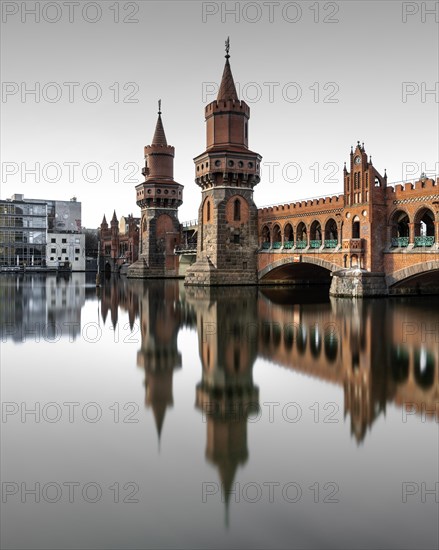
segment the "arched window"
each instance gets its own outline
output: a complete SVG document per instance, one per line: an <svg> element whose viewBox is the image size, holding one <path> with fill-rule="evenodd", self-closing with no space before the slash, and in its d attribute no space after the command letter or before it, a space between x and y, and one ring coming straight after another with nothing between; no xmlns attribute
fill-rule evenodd
<svg viewBox="0 0 439 550"><path fill-rule="evenodd" d="M211 208L210 201L207 201L206 210L206 220L209 221L210 221L211 217Z"/></svg>
<svg viewBox="0 0 439 550"><path fill-rule="evenodd" d="M269 226L264 226L262 230L262 247L266 249L271 247L271 243L270 231L268 227Z"/></svg>
<svg viewBox="0 0 439 550"><path fill-rule="evenodd" d="M322 234L320 222L319 223L317 220L312 223L310 231L310 244L311 248L318 248L321 246L322 238Z"/></svg>
<svg viewBox="0 0 439 550"><path fill-rule="evenodd" d="M307 230L305 224L302 222L300 222L297 228L296 233L296 248L306 248L307 244Z"/></svg>
<svg viewBox="0 0 439 550"><path fill-rule="evenodd" d="M241 203L239 199L236 199L234 202L234 221L240 221L241 219Z"/></svg>
<svg viewBox="0 0 439 550"><path fill-rule="evenodd" d="M330 218L326 223L325 228L325 248L335 248L338 243L338 232L337 225L334 219Z"/></svg>
<svg viewBox="0 0 439 550"><path fill-rule="evenodd" d="M284 247L287 248L292 248L294 243L294 238L293 229L290 223L287 223L284 229Z"/></svg>
<svg viewBox="0 0 439 550"><path fill-rule="evenodd" d="M352 238L355 239L359 239L360 237L360 221L358 217L356 215L353 220L352 229Z"/></svg>
<svg viewBox="0 0 439 550"><path fill-rule="evenodd" d="M410 232L409 229L409 218L405 211L399 210L392 215L391 221L391 230L392 246L397 247L407 247L409 243Z"/></svg>
<svg viewBox="0 0 439 550"><path fill-rule="evenodd" d="M429 209L427 208L423 208L419 211L418 211L415 217L415 246L431 246L434 244L435 240L434 213Z"/></svg>

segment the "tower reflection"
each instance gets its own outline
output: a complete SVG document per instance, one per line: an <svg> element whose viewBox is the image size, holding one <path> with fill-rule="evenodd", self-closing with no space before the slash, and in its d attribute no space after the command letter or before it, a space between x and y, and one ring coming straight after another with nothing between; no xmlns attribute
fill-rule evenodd
<svg viewBox="0 0 439 550"><path fill-rule="evenodd" d="M181 356L177 346L177 337L182 321L178 285L171 281L156 280L147 282L140 280L128 280L130 291L136 292L138 299L140 319L141 347L137 354L137 365L145 370L145 406L151 407L154 415L159 444L167 408L173 407L173 378L174 370L180 368L182 363Z"/></svg>
<svg viewBox="0 0 439 550"><path fill-rule="evenodd" d="M228 524L228 515L231 493L237 469L245 464L248 458L247 427L248 416L259 409L259 391L253 381L253 366L257 356L257 342L255 338L249 338L247 333L249 325L254 322L257 310L257 292L255 288L236 289L198 288L186 288L186 299L196 312L197 329L199 337L199 354L202 365L202 378L196 388L196 407L201 410L207 423L206 459L218 469L226 511L226 524Z"/></svg>

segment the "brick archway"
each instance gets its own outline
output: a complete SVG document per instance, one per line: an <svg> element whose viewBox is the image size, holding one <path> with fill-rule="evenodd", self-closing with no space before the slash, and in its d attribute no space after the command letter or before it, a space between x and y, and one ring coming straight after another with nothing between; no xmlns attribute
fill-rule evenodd
<svg viewBox="0 0 439 550"><path fill-rule="evenodd" d="M291 256L286 258L283 258L270 264L258 272L258 280L260 280L273 270L286 265L292 265L309 264L318 266L323 268L331 272L341 270L340 266L319 258L307 257L302 258L302 261L296 264L291 260Z"/></svg>
<svg viewBox="0 0 439 550"><path fill-rule="evenodd" d="M397 271L392 274L386 276L386 280L388 287L390 287L404 280L420 274L425 273L436 270L439 270L439 259L420 263L402 269Z"/></svg>

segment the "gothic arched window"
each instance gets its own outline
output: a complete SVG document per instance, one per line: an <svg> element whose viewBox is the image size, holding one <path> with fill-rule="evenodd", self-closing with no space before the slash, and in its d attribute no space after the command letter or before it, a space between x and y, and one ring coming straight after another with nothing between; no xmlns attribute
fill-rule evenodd
<svg viewBox="0 0 439 550"><path fill-rule="evenodd" d="M239 199L236 199L234 202L234 221L240 221L241 219L241 203Z"/></svg>

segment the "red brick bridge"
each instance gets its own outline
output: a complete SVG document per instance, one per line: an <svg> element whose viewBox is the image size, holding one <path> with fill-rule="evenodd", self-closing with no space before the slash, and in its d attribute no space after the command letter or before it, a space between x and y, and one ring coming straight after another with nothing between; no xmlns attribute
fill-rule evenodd
<svg viewBox="0 0 439 550"><path fill-rule="evenodd" d="M358 143L355 150L351 149L350 170L344 169L344 193L335 196L267 207L258 210L258 225L260 249L258 255L258 278L260 283L270 283L294 281L311 282L328 281L331 274L350 268L357 268L384 280L389 293L410 292L429 292L439 290L439 178L435 180L421 176L419 181L391 186L387 184L387 176L379 174L366 154L364 146Z"/></svg>

